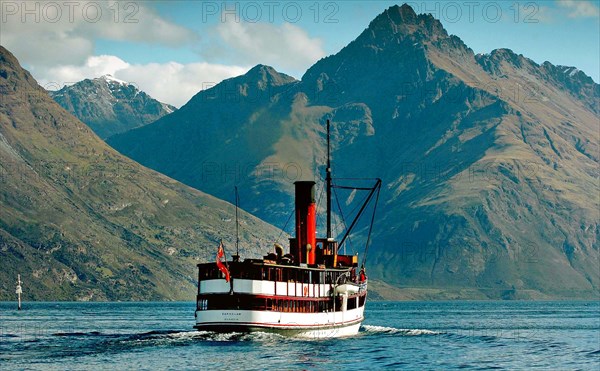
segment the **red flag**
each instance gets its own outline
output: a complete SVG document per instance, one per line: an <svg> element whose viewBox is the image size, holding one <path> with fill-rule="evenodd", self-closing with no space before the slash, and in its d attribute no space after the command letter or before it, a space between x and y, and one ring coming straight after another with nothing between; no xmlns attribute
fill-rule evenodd
<svg viewBox="0 0 600 371"><path fill-rule="evenodd" d="M219 246L216 258L216 263L218 268L221 272L225 274L225 279L228 283L230 279L230 275L228 270L226 266L221 262L221 258L223 258L225 254L224 253L222 241L221 242Z"/></svg>

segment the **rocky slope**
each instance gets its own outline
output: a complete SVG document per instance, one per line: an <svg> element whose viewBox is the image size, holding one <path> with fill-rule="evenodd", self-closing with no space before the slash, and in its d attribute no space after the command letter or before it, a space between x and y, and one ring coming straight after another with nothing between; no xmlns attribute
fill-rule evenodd
<svg viewBox="0 0 600 371"><path fill-rule="evenodd" d="M600 283L599 248L600 227L598 117L599 85L580 71L546 62L540 65L507 49L494 50L489 55L476 55L457 37L447 33L440 22L429 15L418 15L407 5L391 7L376 18L361 35L338 53L318 61L298 82L261 65L246 74L200 93L177 112L147 126L111 138L110 145L145 165L222 198L233 184L239 185L248 210L276 225L283 226L292 205L292 180L320 178L324 161L324 121L333 120L334 171L337 176L382 177L385 185L374 244L369 257L370 275L399 287L443 289L445 293L475 290L483 297L498 298L545 297L597 297ZM351 205L355 194L341 195L341 204ZM358 241L364 229L355 236Z"/></svg>
<svg viewBox="0 0 600 371"><path fill-rule="evenodd" d="M164 116L175 111L175 107L158 101L138 89L135 85L116 79L109 74L98 78L84 80L56 91L49 91L50 96L64 108L90 127L97 135L104 139L116 134L151 123Z"/></svg>
<svg viewBox="0 0 600 371"><path fill-rule="evenodd" d="M14 299L15 280L19 272L24 282L24 300L194 300L196 262L213 261L220 238L231 249L235 232L233 206L139 165L111 149L85 125L59 106L6 49L0 47L0 221L0 300ZM281 235L278 230L248 214L242 212L241 250L245 256L258 256L271 248L271 242Z"/></svg>

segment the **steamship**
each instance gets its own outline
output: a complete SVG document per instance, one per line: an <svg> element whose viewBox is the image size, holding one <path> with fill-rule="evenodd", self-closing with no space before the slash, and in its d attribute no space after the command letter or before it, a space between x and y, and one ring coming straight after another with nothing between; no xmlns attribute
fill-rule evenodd
<svg viewBox="0 0 600 371"><path fill-rule="evenodd" d="M289 251L285 254L282 245L274 244L274 250L261 259L241 259L238 252L228 261L221 261L224 256L222 242L219 247L216 262L198 264L198 280L197 303L195 314L195 328L202 331L227 332L273 332L292 336L318 338L349 336L357 334L364 317L368 283L364 265L381 184L381 179L374 179L374 185L367 187L351 187L335 184L332 176L330 158L330 123L328 119L327 126L326 210L327 235L321 238L316 236L316 218L315 181L295 181L295 237L289 239ZM332 237L331 201L333 188L350 188L369 192L358 213L339 241ZM369 205L373 205L371 222L360 269L357 255L340 255L340 249ZM236 215L238 197L236 189Z"/></svg>

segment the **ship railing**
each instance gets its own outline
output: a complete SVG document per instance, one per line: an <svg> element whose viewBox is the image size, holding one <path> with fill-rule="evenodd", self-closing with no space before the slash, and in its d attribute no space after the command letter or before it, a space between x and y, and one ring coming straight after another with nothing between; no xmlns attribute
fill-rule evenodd
<svg viewBox="0 0 600 371"><path fill-rule="evenodd" d="M367 291L367 286L368 280L365 280L359 283L359 292Z"/></svg>

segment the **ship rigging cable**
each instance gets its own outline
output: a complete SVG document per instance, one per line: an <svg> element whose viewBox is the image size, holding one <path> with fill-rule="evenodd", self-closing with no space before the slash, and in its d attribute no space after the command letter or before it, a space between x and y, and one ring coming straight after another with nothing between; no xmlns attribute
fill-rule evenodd
<svg viewBox="0 0 600 371"><path fill-rule="evenodd" d="M338 246L338 250L343 244L358 221L362 215L366 208L372 199L375 193L377 193L376 201L371 222L371 227L370 225L369 232L368 241L370 241L370 234L372 230L372 226L374 221L374 217L377 203L379 198L379 194L381 186L381 179L377 178L374 186L370 188L370 192L365 202L352 222L350 226L341 240ZM368 248L368 244L365 248L366 249ZM368 190L369 188L365 189Z"/></svg>
<svg viewBox="0 0 600 371"><path fill-rule="evenodd" d="M332 187L338 208L340 214L343 227L347 230L347 226L340 204L339 200L339 196L338 196L334 186ZM350 238L349 241L350 247L352 250L352 242ZM344 253L346 250L344 245L344 247ZM354 210L350 213L351 214L352 214Z"/></svg>

